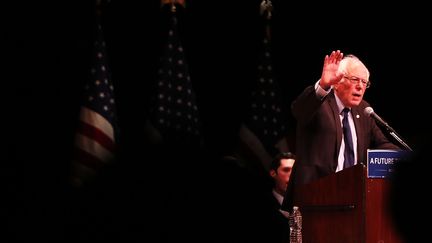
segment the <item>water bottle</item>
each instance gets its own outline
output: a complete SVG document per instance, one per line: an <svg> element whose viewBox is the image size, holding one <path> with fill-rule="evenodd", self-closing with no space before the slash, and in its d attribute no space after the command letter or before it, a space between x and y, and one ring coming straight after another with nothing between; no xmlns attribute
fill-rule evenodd
<svg viewBox="0 0 432 243"><path fill-rule="evenodd" d="M290 232L290 243L302 243L302 216L300 211L298 207L294 205L293 210L293 211L289 218Z"/></svg>
<svg viewBox="0 0 432 243"><path fill-rule="evenodd" d="M296 238L294 228L295 228L294 225L294 218L293 213L290 213L288 217L288 222L290 231L289 232L290 243L292 243L296 241Z"/></svg>

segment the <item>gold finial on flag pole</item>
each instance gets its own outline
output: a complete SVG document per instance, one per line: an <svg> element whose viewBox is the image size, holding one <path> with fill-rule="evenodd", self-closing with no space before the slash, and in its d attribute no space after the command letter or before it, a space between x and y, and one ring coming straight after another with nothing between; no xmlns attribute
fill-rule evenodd
<svg viewBox="0 0 432 243"><path fill-rule="evenodd" d="M185 5L185 0L161 0L161 6L163 6L169 4L171 5L171 10L172 12L176 12L177 8L176 10L176 5L181 5L184 9Z"/></svg>
<svg viewBox="0 0 432 243"><path fill-rule="evenodd" d="M272 15L273 6L271 0L263 0L260 5L260 14L263 15L265 14L267 18L267 19L271 19Z"/></svg>
<svg viewBox="0 0 432 243"><path fill-rule="evenodd" d="M174 12L172 13L176 12L176 5L175 7L176 0L171 0L171 12Z"/></svg>

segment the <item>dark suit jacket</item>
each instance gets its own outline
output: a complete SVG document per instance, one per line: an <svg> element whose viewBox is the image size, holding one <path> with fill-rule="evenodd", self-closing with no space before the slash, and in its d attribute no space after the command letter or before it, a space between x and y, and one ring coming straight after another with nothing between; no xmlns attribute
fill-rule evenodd
<svg viewBox="0 0 432 243"><path fill-rule="evenodd" d="M286 203L291 199L293 191L295 185L304 184L335 172L338 162L338 154L340 149L343 133L334 92L333 90L322 100L316 96L314 86L308 86L292 104L292 112L297 121L296 154L297 158L292 172L291 179L283 207L290 210L292 206ZM359 104L360 105L351 109L357 136L357 163L361 163L366 164L367 154L367 149L398 149L400 148L390 142L383 133L372 118L364 114L364 109L370 105L364 100Z"/></svg>
<svg viewBox="0 0 432 243"><path fill-rule="evenodd" d="M290 232L288 220L279 210L282 207L274 196L271 190L265 192L260 199L259 206L253 209L254 218L259 218L258 222L259 226L257 230L262 231L264 237L254 242L279 243L290 243L289 235L290 237Z"/></svg>
<svg viewBox="0 0 432 243"><path fill-rule="evenodd" d="M265 242L272 243L270 242L279 243L288 243L290 242L289 235L290 237L290 232L288 220L279 210L281 206L274 196L272 194L272 203L271 208L272 210L269 216L268 225L269 229L268 233L268 237Z"/></svg>

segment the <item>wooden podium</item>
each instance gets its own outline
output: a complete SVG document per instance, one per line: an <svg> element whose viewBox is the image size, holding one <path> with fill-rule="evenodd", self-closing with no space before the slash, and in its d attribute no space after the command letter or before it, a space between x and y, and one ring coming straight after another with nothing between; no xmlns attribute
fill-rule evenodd
<svg viewBox="0 0 432 243"><path fill-rule="evenodd" d="M294 200L294 205L299 206L303 216L303 223L302 227L303 243L373 243L398 243L402 242L395 229L390 218L389 205L387 196L389 189L390 183L388 179L377 179L367 178L367 171L366 166L360 164L355 166L319 179L308 184L299 186L295 188Z"/></svg>

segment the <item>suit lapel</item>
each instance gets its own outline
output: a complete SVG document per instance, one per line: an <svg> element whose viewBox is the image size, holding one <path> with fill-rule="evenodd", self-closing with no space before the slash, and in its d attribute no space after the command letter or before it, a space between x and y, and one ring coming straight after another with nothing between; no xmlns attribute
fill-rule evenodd
<svg viewBox="0 0 432 243"><path fill-rule="evenodd" d="M340 119L339 112L335 97L334 91L332 91L329 95L327 100L331 111L332 111L334 122L334 124L339 124L335 126L336 130L336 149L334 161L337 163L338 159L337 155L338 156L341 144L342 139L342 135L343 131L342 132L342 127ZM337 166L337 164L333 165L336 166Z"/></svg>

